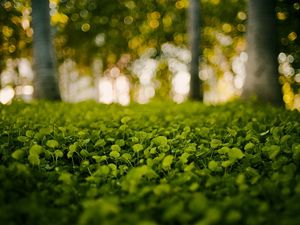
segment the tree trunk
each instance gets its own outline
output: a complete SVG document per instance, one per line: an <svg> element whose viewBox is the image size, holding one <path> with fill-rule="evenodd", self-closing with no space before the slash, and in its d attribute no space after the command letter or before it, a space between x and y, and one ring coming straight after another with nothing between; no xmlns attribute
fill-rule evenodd
<svg viewBox="0 0 300 225"><path fill-rule="evenodd" d="M60 96L58 86L56 75L56 67L55 58L50 29L50 21L49 4L49 0L32 0L32 24L34 33L33 36L33 51L35 70L35 97L39 99L60 100Z"/></svg>
<svg viewBox="0 0 300 225"><path fill-rule="evenodd" d="M277 29L275 10L276 0L248 0L248 16L247 39L247 43L248 61L246 67L247 74L244 85L242 94L242 98L247 99L250 97L255 96L261 101L277 104L282 104L281 88L279 83L278 68L278 63L277 58L278 54Z"/></svg>
<svg viewBox="0 0 300 225"><path fill-rule="evenodd" d="M201 87L201 82L199 76L199 65L200 49L199 45L200 45L200 6L199 0L189 0L188 15L188 26L189 42L191 54L190 72L191 76L190 83L190 99L193 100L203 101L203 91Z"/></svg>

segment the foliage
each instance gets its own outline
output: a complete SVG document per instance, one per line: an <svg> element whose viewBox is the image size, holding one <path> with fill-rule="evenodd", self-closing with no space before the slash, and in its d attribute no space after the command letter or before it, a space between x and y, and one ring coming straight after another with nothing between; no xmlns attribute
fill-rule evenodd
<svg viewBox="0 0 300 225"><path fill-rule="evenodd" d="M28 4L20 0L14 0L16 1L8 0L0 0L0 28L1 26L0 35L0 71L5 67L5 63L6 59L10 58L27 57L30 53L29 48L31 47L31 43L32 31L30 27L29 21L26 22L22 21L22 17L26 17L26 13L29 13L28 8Z"/></svg>
<svg viewBox="0 0 300 225"><path fill-rule="evenodd" d="M186 6L184 5L179 9L175 7L178 1L172 0L136 1L111 1L107 0L103 1L85 1L74 0L70 1L59 1L58 10L61 16L65 16L66 20L59 25L57 43L59 48L67 48L67 51L63 51L58 57L63 59L69 57L75 58L80 63L85 63L90 62L96 57L102 58L107 66L117 63L122 54L130 53L132 58L136 58L144 53L147 48L153 48L159 51L162 44L168 41L172 41L176 32L182 36L185 32L184 13ZM180 45L184 42L182 37Z"/></svg>
<svg viewBox="0 0 300 225"><path fill-rule="evenodd" d="M137 224L142 225L167 224L195 224L199 225L220 224L275 224L295 225L299 223L300 179L300 134L299 113L253 103L243 104L238 102L220 106L206 106L196 103L187 103L180 105L153 102L149 105L132 105L128 107L99 105L92 102L76 104L37 102L30 104L16 102L9 106L0 106L0 159L0 218L1 224L78 224L82 225L105 224Z"/></svg>
<svg viewBox="0 0 300 225"><path fill-rule="evenodd" d="M129 63L142 56L151 48L151 57L159 58L161 54L161 44L168 42L184 48L187 45L186 13L188 5L188 0L154 0L150 1L122 0L111 1L107 0L98 1L94 0L50 0L51 13L56 54L59 64L70 58L75 61L81 74L90 74L94 71L93 62L97 60L103 62L103 67L97 69L105 71L113 66L118 66L122 73L127 74L135 87L138 82L129 69ZM201 32L200 36L202 53L202 67L208 69L207 74L221 78L225 74L231 73L236 74L233 63L237 56L246 49L245 38L247 16L246 1L228 0L201 0ZM299 55L299 39L298 35L300 5L298 0L277 0L276 14L278 19L279 37L280 44L279 50L287 55L284 69L280 69L284 97L285 101L290 108L297 104L299 96ZM32 38L30 1L18 0L1 0L0 15L1 34L0 39L0 71L5 68L7 59L16 59L22 57L31 58L32 51L31 46ZM163 85L170 86L169 76L161 76L159 69L157 75ZM158 89L157 96L169 97L167 91L163 93Z"/></svg>
<svg viewBox="0 0 300 225"><path fill-rule="evenodd" d="M279 0L277 4L276 12L278 20L280 41L280 50L289 54L292 54L295 60L291 62L294 66L292 67L299 69L300 67L300 54L299 47L300 43L299 34L297 29L300 25L300 20L298 19L300 15L300 5L299 1L295 0L289 0L287 1Z"/></svg>

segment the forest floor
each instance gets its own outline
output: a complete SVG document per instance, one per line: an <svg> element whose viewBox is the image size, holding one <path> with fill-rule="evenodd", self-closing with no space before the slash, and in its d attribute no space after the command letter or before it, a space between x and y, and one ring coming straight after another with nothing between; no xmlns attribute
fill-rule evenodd
<svg viewBox="0 0 300 225"><path fill-rule="evenodd" d="M299 225L300 218L300 114L271 106L265 106L254 103L235 102L219 106L208 106L198 103L186 103L179 105L172 103L154 103L124 107L116 105L102 105L90 102L76 104L39 102L29 104L16 102L9 106L0 106L0 224L11 225L17 224L30 225L70 224L89 225L155 225L192 224L199 225L228 224L261 225Z"/></svg>

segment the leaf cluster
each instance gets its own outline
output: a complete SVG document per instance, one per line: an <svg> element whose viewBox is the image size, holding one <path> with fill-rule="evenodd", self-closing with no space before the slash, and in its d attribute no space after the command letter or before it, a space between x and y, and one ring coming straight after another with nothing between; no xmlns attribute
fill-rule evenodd
<svg viewBox="0 0 300 225"><path fill-rule="evenodd" d="M197 103L185 103L180 105L154 102L148 105L133 105L126 107L115 105L106 106L90 102L75 104L39 102L28 104L17 102L9 106L0 106L0 185L0 221L4 224L77 224L81 225L106 224L137 224L142 225L167 224L212 224L279 224L294 225L299 221L300 179L300 127L299 112L290 112L270 106L261 106L255 103L244 104L237 102L221 106L207 106Z"/></svg>

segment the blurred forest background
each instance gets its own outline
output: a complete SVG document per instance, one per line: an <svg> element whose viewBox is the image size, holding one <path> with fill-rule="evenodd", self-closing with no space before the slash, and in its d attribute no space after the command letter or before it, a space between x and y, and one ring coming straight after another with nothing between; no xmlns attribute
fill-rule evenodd
<svg viewBox="0 0 300 225"><path fill-rule="evenodd" d="M55 65L61 99L68 102L75 102L90 99L105 103L119 103L125 106L131 102L146 103L152 99L171 100L180 103L188 98L190 87L190 79L189 65L191 58L187 25L189 0L50 0L51 34L55 51ZM248 16L247 1L243 0L200 0L199 36L200 40L200 70L199 75L203 83L203 102L215 104L237 98L241 95L246 75L247 47L246 37ZM35 76L34 72L32 12L31 2L27 0L1 0L0 13L0 72L1 76L0 99L1 104L9 104L14 97L30 101L33 97ZM284 102L288 109L300 109L300 42L299 38L300 26L300 0L277 0L274 9L277 21L278 37L274 34L278 41L278 69Z"/></svg>

